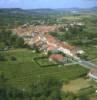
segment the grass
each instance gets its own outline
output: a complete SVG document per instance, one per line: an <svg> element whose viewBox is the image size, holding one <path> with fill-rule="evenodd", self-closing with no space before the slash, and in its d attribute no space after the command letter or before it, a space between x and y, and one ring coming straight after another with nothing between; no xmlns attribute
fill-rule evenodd
<svg viewBox="0 0 97 100"><path fill-rule="evenodd" d="M45 57L38 57L34 58L34 61L41 67L45 67L55 65L56 65L58 64L53 61L49 61L48 57L44 56Z"/></svg>
<svg viewBox="0 0 97 100"><path fill-rule="evenodd" d="M66 92L78 93L79 90L83 88L86 88L90 86L90 80L88 79L81 78L74 80L70 81L70 83L66 85L65 86L64 84L62 89L65 93Z"/></svg>
<svg viewBox="0 0 97 100"><path fill-rule="evenodd" d="M91 61L91 62L97 65L97 58L96 58L92 60Z"/></svg>
<svg viewBox="0 0 97 100"><path fill-rule="evenodd" d="M97 100L97 93L96 93L93 95L89 96L90 100Z"/></svg>
<svg viewBox="0 0 97 100"><path fill-rule="evenodd" d="M83 47L83 49L85 52L85 54L89 57L87 58L91 60L97 58L97 48L96 48L92 46L88 47Z"/></svg>
<svg viewBox="0 0 97 100"><path fill-rule="evenodd" d="M71 15L62 17L62 19L66 19L70 21L74 20L72 21L76 20L74 21L79 20L85 18L90 18L92 16L90 15L83 15L85 14L78 16L71 16L73 15L69 16Z"/></svg>
<svg viewBox="0 0 97 100"><path fill-rule="evenodd" d="M45 77L45 78L52 77L53 77L59 80L63 80L62 81L75 79L82 76L87 73L87 69L84 68L79 65L65 66L61 65L60 69L59 67L55 65L54 67L54 65L49 67L41 67L35 62L31 60L34 60L32 59L41 55L41 52L40 54L38 53L32 53L32 51L30 50L26 50L22 49L24 50L14 50L6 52L7 58L10 58L10 56L15 56L17 59L17 61L10 61L10 59L7 60L9 61L4 62L0 62L0 72L3 72L8 79L9 79L8 82L14 86L18 87L19 88L25 88L23 87L28 88L30 84L31 85L33 81L38 80ZM45 62L41 60L41 63L43 63Z"/></svg>

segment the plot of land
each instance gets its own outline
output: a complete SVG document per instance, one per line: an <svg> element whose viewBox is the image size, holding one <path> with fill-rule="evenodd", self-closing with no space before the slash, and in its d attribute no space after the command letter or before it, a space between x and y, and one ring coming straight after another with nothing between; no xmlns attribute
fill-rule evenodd
<svg viewBox="0 0 97 100"><path fill-rule="evenodd" d="M78 78L86 74L87 73L87 69L84 68L79 65L73 65L67 66L59 65L62 67L58 67L56 64L55 66L53 65L49 67L40 67L37 63L32 61L33 59L34 58L39 56L40 58L41 52L40 54L38 53L32 53L32 51L30 50L17 50L13 51L10 51L6 52L7 58L11 58L9 57L14 56L18 59L15 61L10 61L10 59L7 60L9 61L4 62L0 62L0 74L2 71L9 80L8 82L13 85L17 87L22 88L27 87L28 89L28 86L32 84L33 81L38 80L45 77L45 78L52 77L56 78L56 79L64 81L67 80L69 81L70 80ZM41 63L44 63L44 59L43 62L41 58Z"/></svg>
<svg viewBox="0 0 97 100"><path fill-rule="evenodd" d="M83 49L88 57L88 59L92 60L93 59L97 58L97 48L93 47L83 47Z"/></svg>
<svg viewBox="0 0 97 100"><path fill-rule="evenodd" d="M93 61L93 63L97 65L97 61Z"/></svg>
<svg viewBox="0 0 97 100"><path fill-rule="evenodd" d="M53 61L49 61L48 57L44 56L46 57L36 57L34 58L34 62L36 62L40 67L44 67L55 66L59 65L59 64Z"/></svg>
<svg viewBox="0 0 97 100"><path fill-rule="evenodd" d="M89 87L90 85L90 80L82 78L81 78L79 79L78 79L70 81L70 83L66 85L63 86L62 90L65 92L70 92L77 93L80 89Z"/></svg>

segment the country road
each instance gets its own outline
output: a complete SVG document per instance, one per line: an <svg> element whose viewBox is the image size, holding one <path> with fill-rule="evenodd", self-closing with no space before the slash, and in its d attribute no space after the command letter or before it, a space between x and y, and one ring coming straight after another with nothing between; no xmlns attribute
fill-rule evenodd
<svg viewBox="0 0 97 100"><path fill-rule="evenodd" d="M96 68L97 68L97 65L89 61L86 61L79 58L76 59L76 57L72 59L75 61L76 61L76 63L84 67L89 69ZM68 57L71 59L69 55Z"/></svg>
<svg viewBox="0 0 97 100"><path fill-rule="evenodd" d="M97 68L97 65L90 62L89 61L79 60L78 63L79 64L84 67L89 68L87 69Z"/></svg>

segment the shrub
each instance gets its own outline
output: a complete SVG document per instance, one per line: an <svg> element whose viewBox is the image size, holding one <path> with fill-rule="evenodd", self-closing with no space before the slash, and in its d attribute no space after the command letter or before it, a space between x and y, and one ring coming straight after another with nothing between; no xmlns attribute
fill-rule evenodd
<svg viewBox="0 0 97 100"><path fill-rule="evenodd" d="M15 56L12 56L11 59L12 61L16 61L17 60Z"/></svg>
<svg viewBox="0 0 97 100"><path fill-rule="evenodd" d="M0 54L0 61L5 61L6 59L4 55L2 54Z"/></svg>

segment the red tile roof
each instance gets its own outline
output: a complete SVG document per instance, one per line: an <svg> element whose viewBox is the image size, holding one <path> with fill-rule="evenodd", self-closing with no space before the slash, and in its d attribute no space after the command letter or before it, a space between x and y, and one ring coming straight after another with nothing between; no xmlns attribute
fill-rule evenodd
<svg viewBox="0 0 97 100"><path fill-rule="evenodd" d="M58 54L53 54L49 57L52 59L57 61L65 59L64 58L62 55Z"/></svg>
<svg viewBox="0 0 97 100"><path fill-rule="evenodd" d="M60 42L60 47L67 48L65 49L73 50L75 47L63 42Z"/></svg>
<svg viewBox="0 0 97 100"><path fill-rule="evenodd" d="M50 35L47 34L46 37L47 41L50 43L56 44L58 47L61 47L71 50L75 49L75 47L68 44L64 42L62 42L58 40L54 37Z"/></svg>
<svg viewBox="0 0 97 100"><path fill-rule="evenodd" d="M48 44L47 51L56 50L57 48L55 46L49 45Z"/></svg>
<svg viewBox="0 0 97 100"><path fill-rule="evenodd" d="M46 38L48 42L52 43L56 43L57 42L56 38L50 35L46 34Z"/></svg>

